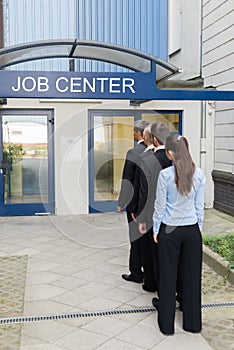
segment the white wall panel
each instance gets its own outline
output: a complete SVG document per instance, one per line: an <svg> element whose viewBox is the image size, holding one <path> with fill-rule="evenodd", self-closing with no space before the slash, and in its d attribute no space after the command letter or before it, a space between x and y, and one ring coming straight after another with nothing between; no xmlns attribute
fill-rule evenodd
<svg viewBox="0 0 234 350"><path fill-rule="evenodd" d="M233 26L233 11L229 13L227 13L229 14L221 18L211 25L209 27L205 28L204 29L203 35L203 39L206 40L209 38L213 37L217 34L230 27Z"/></svg>
<svg viewBox="0 0 234 350"><path fill-rule="evenodd" d="M233 165L231 164L227 164L223 163L215 162L214 166L215 170L224 171L224 172L233 173Z"/></svg>
<svg viewBox="0 0 234 350"><path fill-rule="evenodd" d="M212 76L212 85L215 86L219 86L220 90L222 86L226 86L224 87L228 90L232 89L231 88L231 86L227 86L227 84L230 85L230 83L234 82L234 68L230 69L229 69L223 72L218 72L220 73L214 74Z"/></svg>
<svg viewBox="0 0 234 350"><path fill-rule="evenodd" d="M215 127L215 133L216 137L220 136L227 137L225 136L230 137L234 136L234 123L229 123L231 124L225 124L219 125L218 123Z"/></svg>
<svg viewBox="0 0 234 350"><path fill-rule="evenodd" d="M231 165L233 161L233 151L229 150L215 150L215 161L219 163L229 164Z"/></svg>
<svg viewBox="0 0 234 350"><path fill-rule="evenodd" d="M213 74L217 74L219 72L225 71L233 68L234 56L234 54L231 54L227 56L213 62L212 63L205 66L203 66L203 76L209 76Z"/></svg>
<svg viewBox="0 0 234 350"><path fill-rule="evenodd" d="M203 14L204 17L210 13L214 11L221 6L226 3L228 3L230 7L234 8L233 7L233 0L203 0L203 7L204 5Z"/></svg>
<svg viewBox="0 0 234 350"><path fill-rule="evenodd" d="M176 9L176 13L169 13L169 17L170 37L172 41L177 39L177 43L174 47L171 43L170 52L170 62L178 67L183 69L183 72L180 74L179 79L184 80L196 78L200 76L201 66L201 1L169 0L169 8ZM174 28L176 28L177 32L173 32ZM174 79L178 79L177 75Z"/></svg>
<svg viewBox="0 0 234 350"><path fill-rule="evenodd" d="M229 82L231 83L227 82L226 83L224 82L222 83L224 84L219 86L219 90L233 90L234 92L234 82ZM234 105L233 103L233 107L234 109Z"/></svg>
<svg viewBox="0 0 234 350"><path fill-rule="evenodd" d="M230 26L214 36L203 41L203 54L207 53L208 52L213 49L222 45L226 42L233 40L234 34L234 30L233 26Z"/></svg>
<svg viewBox="0 0 234 350"><path fill-rule="evenodd" d="M204 29L210 26L215 23L223 17L232 12L233 11L233 7L231 7L231 1L225 1L225 2L221 4L210 12L209 14L205 15L204 14L203 23L203 27Z"/></svg>
<svg viewBox="0 0 234 350"><path fill-rule="evenodd" d="M234 106L234 102L232 101L216 101L216 112L228 110L233 110ZM233 112L234 114L234 111Z"/></svg>
<svg viewBox="0 0 234 350"><path fill-rule="evenodd" d="M232 124L232 123L234 119L234 112L233 108L229 108L231 109L226 109L218 111L218 113L216 109L216 117L215 121L216 125L221 124Z"/></svg>
<svg viewBox="0 0 234 350"><path fill-rule="evenodd" d="M234 39L229 41L228 41L204 54L203 57L203 64L206 65L207 65L221 59L222 58L226 56L232 55L234 50Z"/></svg>
<svg viewBox="0 0 234 350"><path fill-rule="evenodd" d="M225 150L225 149L230 151L231 149L233 152L234 148L234 135L233 137L227 138L228 137L222 138L216 138L215 142L215 146L216 150Z"/></svg>

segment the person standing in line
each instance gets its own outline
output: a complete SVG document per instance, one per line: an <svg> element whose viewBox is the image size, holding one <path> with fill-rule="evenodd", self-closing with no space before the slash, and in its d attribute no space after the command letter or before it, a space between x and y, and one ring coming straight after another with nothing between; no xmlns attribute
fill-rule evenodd
<svg viewBox="0 0 234 350"><path fill-rule="evenodd" d="M142 254L143 263L146 271L144 285L141 287L146 291L153 292L158 290L158 268L157 247L153 241L153 222L152 218L154 209L154 204L156 192L156 186L158 177L160 170L169 166L172 164L167 157L165 151L165 141L169 134L169 128L164 122L156 122L151 125L150 134L151 132L151 141L156 148L156 152L151 152L140 154L141 161L140 166L141 170L139 180L139 194L137 204L137 220L139 227L139 231L143 234L142 245L143 245Z"/></svg>
<svg viewBox="0 0 234 350"><path fill-rule="evenodd" d="M183 315L183 329L192 333L200 332L202 328L201 311L201 280L202 258L202 242L201 231L204 215L204 200L205 178L201 169L195 166L190 154L187 139L183 137L175 134L168 137L166 141L166 152L169 159L173 161L173 165L163 170L159 174L153 218L154 224L153 228L154 234L154 241L158 244L159 264L160 273L159 294L159 299L156 306L154 302L153 304L158 309L158 323L161 332L166 335L170 335L174 334L174 327L176 296L177 273L179 261L181 259Z"/></svg>
<svg viewBox="0 0 234 350"><path fill-rule="evenodd" d="M144 241L144 248L142 251L142 258L147 271L145 278L145 282L143 286L143 289L150 292L157 291L159 296L159 271L158 248L153 239L153 216L156 193L157 182L160 171L172 165L172 161L168 159L165 149L165 143L168 136L170 135L169 128L164 122L156 122L151 125L151 131L153 138L153 143L156 148L155 152L147 157L142 157L139 188L139 192L137 218L140 233L146 234ZM181 275L181 265L179 262L177 282L177 291L176 300L178 301L180 311L182 308ZM153 260L153 274L150 268L151 264L151 260ZM157 298L152 299L157 302ZM151 251L151 256L148 252ZM148 241L146 238L148 235Z"/></svg>
<svg viewBox="0 0 234 350"><path fill-rule="evenodd" d="M132 207L132 217L134 221L138 224L138 215L139 211L138 209L139 199L140 183L140 179L144 179L144 183L147 180L144 175L144 170L142 169L142 165L146 160L152 156L155 160L154 153L155 148L153 142L153 136L151 132L151 124L144 129L143 135L144 141L146 145L146 149L139 156L139 165L136 170L136 174L134 180L134 188L137 190L133 193L136 197L134 200L135 207ZM141 251L140 251L142 263L144 274L144 283L141 287L146 291L150 292L154 292L157 290L156 285L154 278L154 272L153 257L150 253L150 248L149 239L148 235L141 235L139 240Z"/></svg>
<svg viewBox="0 0 234 350"><path fill-rule="evenodd" d="M163 169L173 164L168 158L165 151L165 142L170 133L168 127L165 123L161 122L156 122L151 125L151 131L153 138L153 144L156 149L156 151L143 159L141 165L141 173L139 190L138 213L138 218L139 228L141 233L146 233L150 229L152 229L153 223L153 218L154 205L156 193L156 188L159 172Z"/></svg>
<svg viewBox="0 0 234 350"><path fill-rule="evenodd" d="M126 210L129 230L130 245L129 268L130 274L123 274L122 278L127 281L139 283L143 283L143 276L141 255L139 238L141 238L141 234L139 232L138 227L136 223L133 219L131 214L133 206L135 207L134 201L137 196L133 194L136 189L134 187L134 180L137 168L139 164L139 154L143 152L146 146L143 139L143 132L146 126L149 125L149 122L143 120L139 120L134 123L134 141L138 142L134 148L130 149L127 153L123 171L121 188L118 200L118 211L119 213L123 212L126 206Z"/></svg>

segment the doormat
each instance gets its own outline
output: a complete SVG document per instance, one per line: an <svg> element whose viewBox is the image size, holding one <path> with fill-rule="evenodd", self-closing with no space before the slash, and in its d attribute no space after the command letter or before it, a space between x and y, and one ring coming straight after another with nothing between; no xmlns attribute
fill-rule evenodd
<svg viewBox="0 0 234 350"><path fill-rule="evenodd" d="M24 297L26 276L28 256L11 256L9 257L0 257L0 318L4 317L11 317L14 315L22 315L23 311L24 303ZM18 324L19 325L0 325L0 349L9 350L18 350L20 346L20 337L22 325Z"/></svg>

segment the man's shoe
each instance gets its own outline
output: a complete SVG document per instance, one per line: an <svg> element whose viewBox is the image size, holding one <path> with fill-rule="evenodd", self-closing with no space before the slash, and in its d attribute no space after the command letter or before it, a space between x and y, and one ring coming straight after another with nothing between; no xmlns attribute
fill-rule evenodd
<svg viewBox="0 0 234 350"><path fill-rule="evenodd" d="M169 336L174 334L174 332L165 332L160 329L161 333L166 336Z"/></svg>
<svg viewBox="0 0 234 350"><path fill-rule="evenodd" d="M158 311L158 307L159 299L156 297L155 296L152 300L152 304Z"/></svg>
<svg viewBox="0 0 234 350"><path fill-rule="evenodd" d="M130 273L130 275L124 274L123 273L122 277L124 280L137 283L143 283L143 278L138 279L133 277Z"/></svg>
<svg viewBox="0 0 234 350"><path fill-rule="evenodd" d="M147 291L148 292L156 292L156 288L148 288L147 285L146 287L144 283L142 286L143 290Z"/></svg>

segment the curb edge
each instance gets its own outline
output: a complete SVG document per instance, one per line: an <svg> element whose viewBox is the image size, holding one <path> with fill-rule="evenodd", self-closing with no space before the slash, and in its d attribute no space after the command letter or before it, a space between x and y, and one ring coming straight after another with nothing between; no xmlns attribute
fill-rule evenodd
<svg viewBox="0 0 234 350"><path fill-rule="evenodd" d="M232 284L234 284L234 270L231 270L228 266L228 262L218 254L212 251L206 246L203 243L203 262L205 263L217 273L222 276L228 281Z"/></svg>

